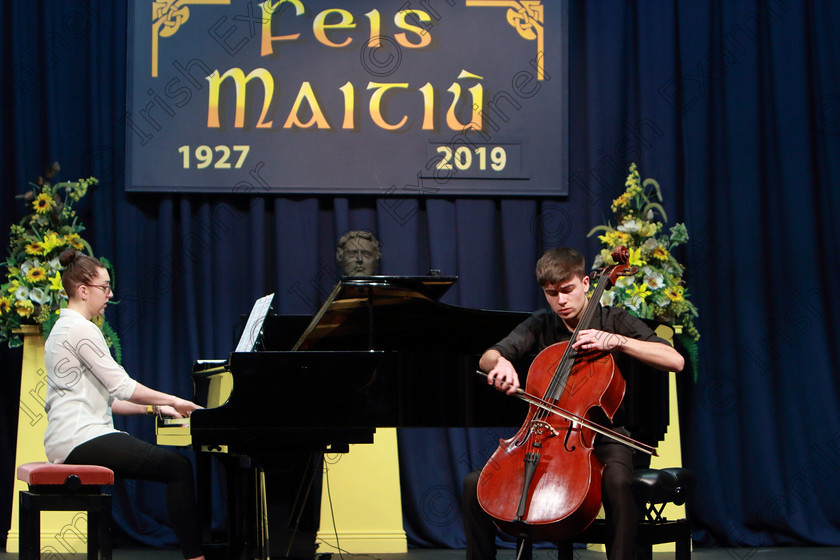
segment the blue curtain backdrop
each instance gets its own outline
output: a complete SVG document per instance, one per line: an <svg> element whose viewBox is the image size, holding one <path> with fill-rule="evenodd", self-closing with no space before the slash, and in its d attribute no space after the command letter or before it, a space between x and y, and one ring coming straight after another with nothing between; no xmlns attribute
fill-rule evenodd
<svg viewBox="0 0 840 560"><path fill-rule="evenodd" d="M233 346L233 326L259 296L276 291L280 313L312 313L338 277L333 261L335 239L349 229L372 229L383 243L383 274L422 274L433 268L461 278L444 301L466 307L531 310L543 305L533 278L533 263L544 248L567 243L594 256L597 244L585 234L609 215L610 201L622 191L628 164L638 162L643 176L659 179L671 221L685 222L692 237L683 255L703 337L696 383L682 383L684 463L698 472L699 488L689 510L701 543L750 546L840 544L840 395L835 367L840 339L833 318L840 310L832 288L840 267L840 156L840 43L836 33L840 4L832 0L572 1L570 8L570 196L556 199L343 197L278 197L258 194L231 196L127 194L123 191L126 0L6 1L0 14L0 96L0 231L5 231L24 211L15 199L48 161L62 162L61 180L94 175L101 181L80 209L95 251L115 263L118 306L109 310L123 341L125 366L141 383L182 395L191 395L190 364L195 358L224 358ZM501 433L454 430L404 432L401 439L406 526L414 546L464 546L458 507L461 476L483 464ZM117 488L117 514L123 543L173 544L155 485L121 482ZM11 502L18 352L2 350L2 516ZM129 419L122 426L144 438L153 438L147 419ZM552 111L551 99L532 98Z"/></svg>

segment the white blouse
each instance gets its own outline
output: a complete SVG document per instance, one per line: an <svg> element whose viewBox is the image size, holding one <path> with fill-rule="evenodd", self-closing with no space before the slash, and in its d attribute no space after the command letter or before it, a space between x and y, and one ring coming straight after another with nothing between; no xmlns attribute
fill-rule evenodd
<svg viewBox="0 0 840 560"><path fill-rule="evenodd" d="M133 395L137 384L112 357L102 333L96 325L74 310L66 308L60 310L60 316L53 327L45 344L45 362L47 373L46 409L48 421L44 442L48 461L61 464L76 446L97 437L118 431L114 428L111 405L114 399L127 400Z"/></svg>

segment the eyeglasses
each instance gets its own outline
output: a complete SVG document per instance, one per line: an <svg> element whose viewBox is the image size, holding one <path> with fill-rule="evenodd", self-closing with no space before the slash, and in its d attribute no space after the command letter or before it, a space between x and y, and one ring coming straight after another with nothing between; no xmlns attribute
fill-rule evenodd
<svg viewBox="0 0 840 560"><path fill-rule="evenodd" d="M86 284L86 286L91 287L98 288L102 289L103 293L107 295L109 292L113 293L110 284L96 285Z"/></svg>

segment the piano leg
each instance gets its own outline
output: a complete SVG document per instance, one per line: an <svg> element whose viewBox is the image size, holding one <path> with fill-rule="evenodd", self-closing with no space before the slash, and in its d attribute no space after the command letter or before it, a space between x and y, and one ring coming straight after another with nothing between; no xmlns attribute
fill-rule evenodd
<svg viewBox="0 0 840 560"><path fill-rule="evenodd" d="M245 557L244 552L237 544L245 541L239 538L237 526L234 520L242 518L236 514L238 485L236 481L238 466L238 458L226 454L201 451L196 453L196 470L197 498L202 528L202 537L206 557L210 560L240 560ZM214 507L213 498L216 494L215 490L221 486L223 491L222 497L226 509L224 523L221 533L215 529L213 515ZM224 478L222 484L215 483L216 477L221 474ZM221 467L222 471L216 469Z"/></svg>
<svg viewBox="0 0 840 560"><path fill-rule="evenodd" d="M315 540L320 519L322 456L321 452L291 451L281 457L261 458L259 466L250 458L222 453L196 453L198 498L208 560L256 560L278 559L311 560L315 558L317 547ZM221 535L213 530L212 503L214 477L221 474L224 481L226 516ZM214 467L224 469L220 474Z"/></svg>
<svg viewBox="0 0 840 560"><path fill-rule="evenodd" d="M265 522L265 505L260 500L262 493L262 473L249 458L223 453L200 452L196 454L196 475L198 490L198 500L203 531L203 542L208 560L264 560L269 557L268 546L264 539L268 534L260 525ZM218 486L222 486L225 509L225 516L221 531L214 529L213 516L213 497ZM222 478L222 484L213 484L217 477Z"/></svg>
<svg viewBox="0 0 840 560"><path fill-rule="evenodd" d="M322 458L321 452L293 451L276 460L262 461L261 466L265 474L265 495L267 504L270 555L272 559L299 559L311 560L315 558L317 547L315 540L319 526L320 516Z"/></svg>
<svg viewBox="0 0 840 560"><path fill-rule="evenodd" d="M254 469L256 494L255 495L256 519L256 547L258 555L257 558L264 559L269 558L270 552L270 545L267 503L265 487L265 474L263 470L256 468Z"/></svg>

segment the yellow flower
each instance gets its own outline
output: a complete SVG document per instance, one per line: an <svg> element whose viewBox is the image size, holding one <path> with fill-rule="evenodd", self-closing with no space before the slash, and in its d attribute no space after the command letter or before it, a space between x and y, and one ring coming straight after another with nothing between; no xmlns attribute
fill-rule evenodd
<svg viewBox="0 0 840 560"><path fill-rule="evenodd" d="M599 240L611 247L615 247L621 245L625 245L630 242L631 237L629 234L615 230L608 232L601 236L599 236Z"/></svg>
<svg viewBox="0 0 840 560"><path fill-rule="evenodd" d="M643 260L641 256L642 248L638 247L639 248L629 248L629 260L628 264L632 266L643 266L647 264L647 261Z"/></svg>
<svg viewBox="0 0 840 560"><path fill-rule="evenodd" d="M61 282L61 277L60 272L56 271L55 275L49 279L49 289L56 292L60 291L64 288Z"/></svg>
<svg viewBox="0 0 840 560"><path fill-rule="evenodd" d="M642 192L641 179L635 163L630 165L630 172L626 180L625 185L627 188L623 196L627 196L628 199L634 197Z"/></svg>
<svg viewBox="0 0 840 560"><path fill-rule="evenodd" d="M12 307L11 301L8 297L4 296L0 296L0 315L5 315L3 314L9 313Z"/></svg>
<svg viewBox="0 0 840 560"><path fill-rule="evenodd" d="M650 253L652 257L663 262L668 260L669 254L667 250L663 246L659 245Z"/></svg>
<svg viewBox="0 0 840 560"><path fill-rule="evenodd" d="M630 202L630 197L629 193L625 192L616 199L613 202L611 206L612 211L615 212L620 209L628 207Z"/></svg>
<svg viewBox="0 0 840 560"><path fill-rule="evenodd" d="M625 185L629 187L640 184L640 175L637 169L636 163L632 163L629 169L629 173Z"/></svg>
<svg viewBox="0 0 840 560"><path fill-rule="evenodd" d="M72 233L65 236L65 244L67 244L78 250L84 249L84 245L80 236L76 233Z"/></svg>
<svg viewBox="0 0 840 560"><path fill-rule="evenodd" d="M36 213L43 214L47 212L52 209L55 205L55 201L49 194L45 193L40 193L33 202L33 207Z"/></svg>
<svg viewBox="0 0 840 560"><path fill-rule="evenodd" d="M64 242L60 236L57 233L51 232L44 236L43 242L41 243L45 254L49 254L53 249L63 246Z"/></svg>
<svg viewBox="0 0 840 560"><path fill-rule="evenodd" d="M98 182L97 178L91 177L86 179L79 179L74 188L68 191L70 196L73 200L77 201L86 195L88 187L91 185L96 185Z"/></svg>
<svg viewBox="0 0 840 560"><path fill-rule="evenodd" d="M48 320L51 313L48 306L45 305L41 307L39 315L35 318L35 322L39 324L43 324L44 322Z"/></svg>
<svg viewBox="0 0 840 560"><path fill-rule="evenodd" d="M651 222L647 221L643 221L639 230L639 234L643 237L649 237L655 235L658 231L659 227L655 224Z"/></svg>
<svg viewBox="0 0 840 560"><path fill-rule="evenodd" d="M26 276L26 280L32 283L37 283L42 281L47 278L46 272L44 268L39 266L37 266L30 269Z"/></svg>
<svg viewBox="0 0 840 560"><path fill-rule="evenodd" d="M15 308L18 315L24 318L29 318L34 310L34 304L30 300L26 299L27 300L17 300L15 303Z"/></svg>
<svg viewBox="0 0 840 560"><path fill-rule="evenodd" d="M606 266L611 266L616 264L615 260L612 257L611 251L608 249L602 249L600 253L603 260L603 264Z"/></svg>
<svg viewBox="0 0 840 560"><path fill-rule="evenodd" d="M27 255L44 255L44 247L41 242L36 241L29 243L25 246L25 251Z"/></svg>
<svg viewBox="0 0 840 560"><path fill-rule="evenodd" d="M627 295L632 298L637 297L643 300L652 293L648 289L648 283L643 283L641 284L635 284L627 291Z"/></svg>
<svg viewBox="0 0 840 560"><path fill-rule="evenodd" d="M675 286L670 286L665 292L667 296L671 301L677 302L683 300L684 288L681 286L677 285Z"/></svg>

